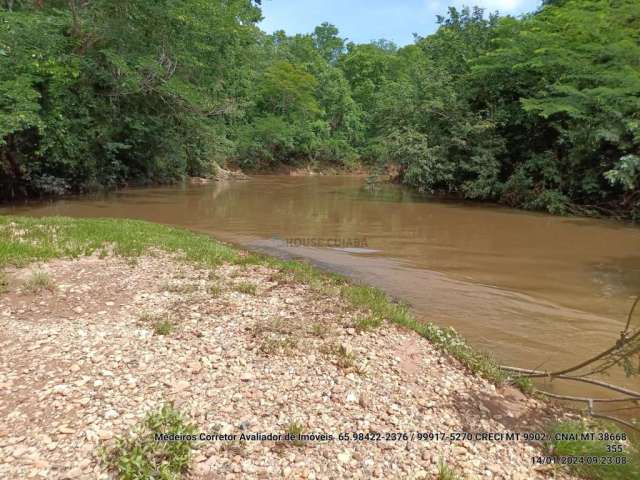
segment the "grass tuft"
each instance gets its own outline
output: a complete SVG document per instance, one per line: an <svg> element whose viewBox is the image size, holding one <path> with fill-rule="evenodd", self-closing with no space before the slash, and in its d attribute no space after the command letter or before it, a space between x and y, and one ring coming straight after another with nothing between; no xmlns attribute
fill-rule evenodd
<svg viewBox="0 0 640 480"><path fill-rule="evenodd" d="M209 292L212 296L217 298L218 297L222 294L223 288L218 284L213 283L209 288Z"/></svg>
<svg viewBox="0 0 640 480"><path fill-rule="evenodd" d="M157 335L165 336L169 335L173 332L174 328L173 323L168 319L162 319L164 320L159 320L154 323L153 326L154 333Z"/></svg>
<svg viewBox="0 0 640 480"><path fill-rule="evenodd" d="M163 313L143 312L139 317L138 321L146 326L151 326L155 334L164 336L169 335L174 331L174 324L169 313Z"/></svg>
<svg viewBox="0 0 640 480"><path fill-rule="evenodd" d="M294 333L294 328L290 320L280 317L276 317L266 320L258 321L253 328L254 335L259 336L264 334L273 333L288 335Z"/></svg>
<svg viewBox="0 0 640 480"><path fill-rule="evenodd" d="M300 423L296 422L292 422L287 425L285 429L285 433L288 437L290 443L297 447L301 447L305 445L305 441L299 437L305 432L305 427Z"/></svg>
<svg viewBox="0 0 640 480"><path fill-rule="evenodd" d="M350 349L350 348L342 344L330 343L323 345L320 349L321 353L332 356L336 365L343 370L347 372L353 372L363 376L366 372L365 370L358 362L356 356Z"/></svg>
<svg viewBox="0 0 640 480"><path fill-rule="evenodd" d="M281 354L287 356L292 356L298 349L298 341L295 339L290 337L280 338L276 338L268 337L263 340L258 349L265 355L276 355Z"/></svg>
<svg viewBox="0 0 640 480"><path fill-rule="evenodd" d="M383 323L383 319L375 315L366 315L368 316L358 317L355 322L355 326L356 330L361 331L366 331L373 330L380 327Z"/></svg>
<svg viewBox="0 0 640 480"><path fill-rule="evenodd" d="M227 452L232 456L238 456L245 457L247 454L247 441L245 440L236 439L231 441L226 442L222 442L220 448L222 451Z"/></svg>
<svg viewBox="0 0 640 480"><path fill-rule="evenodd" d="M298 349L298 339L294 335L298 333L289 320L281 317L277 317L270 319L257 322L252 329L254 336L261 339L258 349L266 355L293 355Z"/></svg>
<svg viewBox="0 0 640 480"><path fill-rule="evenodd" d="M22 288L25 293L31 293L33 294L38 293L44 290L53 290L54 286L53 281L51 277L47 272L41 271L37 271L32 273L30 277L23 284Z"/></svg>
<svg viewBox="0 0 640 480"><path fill-rule="evenodd" d="M453 470L441 459L438 463L438 473L436 479L439 480L461 480L461 477Z"/></svg>
<svg viewBox="0 0 640 480"><path fill-rule="evenodd" d="M326 338L335 334L335 332L332 326L319 323L315 323L311 325L310 330L311 335L321 338Z"/></svg>
<svg viewBox="0 0 640 480"><path fill-rule="evenodd" d="M148 415L137 432L127 437L116 439L115 446L103 452L103 459L111 471L121 480L131 480L152 479L173 480L179 478L188 471L192 453L192 443L187 441L179 441L157 442L154 437L155 433L170 434L188 434L193 436L196 432L196 428L186 420L184 416L171 405L164 405L160 411Z"/></svg>
<svg viewBox="0 0 640 480"><path fill-rule="evenodd" d="M261 321L256 323L252 330L255 337L263 338L258 349L262 352L267 355L283 354L284 355L293 355L298 349L298 338L293 336L296 332L289 321L281 317L278 317L264 321Z"/></svg>
<svg viewBox="0 0 640 480"><path fill-rule="evenodd" d="M256 295L257 293L257 287L254 283L248 282L241 282L237 284L234 287L237 292L249 295Z"/></svg>
<svg viewBox="0 0 640 480"><path fill-rule="evenodd" d="M535 389L535 386L531 378L520 376L522 377L517 377L512 380L511 379L511 383L523 393L527 395L532 395Z"/></svg>

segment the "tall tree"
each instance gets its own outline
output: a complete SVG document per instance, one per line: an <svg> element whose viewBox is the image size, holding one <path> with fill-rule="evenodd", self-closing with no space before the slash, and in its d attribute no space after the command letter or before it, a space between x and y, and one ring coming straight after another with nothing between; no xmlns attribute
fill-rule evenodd
<svg viewBox="0 0 640 480"><path fill-rule="evenodd" d="M335 26L329 23L325 22L315 28L312 38L315 46L326 61L330 63L335 64L344 50L345 46L345 41L338 36L339 32Z"/></svg>

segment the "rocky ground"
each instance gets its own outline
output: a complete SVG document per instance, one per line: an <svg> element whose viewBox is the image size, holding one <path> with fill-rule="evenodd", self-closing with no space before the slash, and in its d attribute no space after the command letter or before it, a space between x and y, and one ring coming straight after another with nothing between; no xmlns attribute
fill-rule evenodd
<svg viewBox="0 0 640 480"><path fill-rule="evenodd" d="M208 479L231 478L386 478L436 478L439 462L444 462L464 478L511 479L557 478L557 471L532 467L530 457L540 453L539 447L522 442L422 441L385 434L538 431L550 408L509 388L500 389L472 375L414 333L388 325L367 332L353 328L362 313L342 303L336 295L317 293L266 267L223 266L213 270L199 269L157 252L133 261L95 256L74 260L59 260L8 271L9 291L0 294L0 469L0 478L92 479L109 477L96 452L131 430L150 411L170 400L191 418L201 432L235 433L248 432L283 433L295 422L307 432L334 434L336 440L293 445L276 442L200 442L189 477ZM338 441L339 432L382 432L382 441Z"/></svg>

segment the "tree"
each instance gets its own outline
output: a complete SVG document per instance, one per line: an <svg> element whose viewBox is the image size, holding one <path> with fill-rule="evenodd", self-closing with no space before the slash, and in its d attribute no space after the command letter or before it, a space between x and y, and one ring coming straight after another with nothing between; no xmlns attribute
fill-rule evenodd
<svg viewBox="0 0 640 480"><path fill-rule="evenodd" d="M335 64L344 50L344 40L338 36L339 30L331 24L325 22L316 27L312 36L315 48L319 51L322 57L328 62L332 64Z"/></svg>
<svg viewBox="0 0 640 480"><path fill-rule="evenodd" d="M279 61L268 68L261 82L260 89L260 103L265 111L283 116L290 119L299 118L297 119L311 118L319 114L319 107L314 95L317 81L314 77L300 68L286 61Z"/></svg>
<svg viewBox="0 0 640 480"><path fill-rule="evenodd" d="M238 94L244 94L250 48L255 44L260 11L248 0L213 1L193 0L149 2L144 0L117 1L95 0L90 2L45 2L43 6L26 4L18 11L0 11L0 156L3 165L0 171L1 195L11 197L44 193L57 193L115 186L124 182L172 181L186 174L200 174L210 170L216 149L225 142L220 128L226 118L237 110Z"/></svg>
<svg viewBox="0 0 640 480"><path fill-rule="evenodd" d="M626 174L627 183L620 183L623 172L630 172L629 162L638 152L638 112L640 108L640 48L636 39L639 28L640 4L630 0L611 3L603 0L567 1L555 6L546 6L540 13L518 22L511 19L503 20L497 30L494 49L477 61L472 80L483 108L492 110L500 120L501 132L508 144L511 158L505 170L514 178L506 192L518 204L527 203L534 207L549 208L554 203L546 204L543 199L560 199L566 208L579 209L582 204L594 208L617 209L616 205L638 212L637 184L629 190L630 175Z"/></svg>
<svg viewBox="0 0 640 480"><path fill-rule="evenodd" d="M415 44L400 48L385 39L363 44L347 43L332 24L322 23L312 33L289 36L282 31L269 35L256 28L262 13L253 0L5 0L0 3L0 192L2 198L116 187L125 183L170 182L187 175L207 175L221 162L236 162L246 168L271 168L279 164L309 164L351 167L359 160L373 165L398 164L403 182L418 189L558 213L614 214L640 219L640 3L634 0L546 0L537 12L518 18L487 15L481 8L450 8L434 34L416 38Z"/></svg>

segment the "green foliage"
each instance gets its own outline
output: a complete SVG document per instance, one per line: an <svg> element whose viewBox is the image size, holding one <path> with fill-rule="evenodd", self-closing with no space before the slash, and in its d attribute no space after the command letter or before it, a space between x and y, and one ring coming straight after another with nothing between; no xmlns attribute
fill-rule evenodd
<svg viewBox="0 0 640 480"><path fill-rule="evenodd" d="M605 176L613 186L619 185L626 191L633 191L640 180L640 156L631 154L621 157L612 170L605 172Z"/></svg>
<svg viewBox="0 0 640 480"><path fill-rule="evenodd" d="M286 61L278 61L267 69L260 83L259 101L262 111L278 115L288 119L297 120L303 120L309 118L313 118L320 112L314 94L317 83L316 78L302 69Z"/></svg>
<svg viewBox="0 0 640 480"><path fill-rule="evenodd" d="M235 290L240 293L242 293L248 295L256 295L257 293L257 288L256 284L249 282L240 282L235 286Z"/></svg>
<svg viewBox="0 0 640 480"><path fill-rule="evenodd" d="M640 109L640 46L638 40L640 5L635 1L571 0L547 3L538 13L521 18L484 16L481 9L450 9L437 32L397 51L380 49L373 45L350 46L339 62L351 84L354 97L364 112L368 143L362 150L364 157L400 166L403 182L427 192L452 194L473 199L499 201L512 206L563 214L574 211L598 211L640 217L640 134L638 113Z"/></svg>
<svg viewBox="0 0 640 480"><path fill-rule="evenodd" d="M444 462L441 458L438 463L438 472L436 480L460 480L460 476Z"/></svg>
<svg viewBox="0 0 640 480"><path fill-rule="evenodd" d="M532 380L527 377L517 377L512 380L513 385L518 388L521 392L525 394L530 395L534 393L535 387Z"/></svg>
<svg viewBox="0 0 640 480"><path fill-rule="evenodd" d="M338 36L339 32L335 26L326 22L325 22L315 28L312 37L314 46L323 59L330 63L334 64L343 52L345 47L343 39Z"/></svg>
<svg viewBox="0 0 640 480"><path fill-rule="evenodd" d="M256 27L262 12L251 0L197 0L57 1L37 2L25 1L4 2L0 12L0 199L111 188L128 183L172 182L187 175L208 176L225 162L255 170L274 169L281 165L353 168L362 160L376 169L390 163L398 167L403 182L420 190L562 214L574 212L604 213L640 219L640 6L636 0L579 0L545 1L536 13L519 18L486 16L480 8L451 8L435 33L401 49L384 39L364 44L346 43L335 26L324 22L309 34L263 33Z"/></svg>
<svg viewBox="0 0 640 480"><path fill-rule="evenodd" d="M165 318L166 319L158 320L153 325L154 334L162 336L166 336L171 334L174 328L172 323L169 319Z"/></svg>
<svg viewBox="0 0 640 480"><path fill-rule="evenodd" d="M500 193L502 185L499 179L501 168L498 156L504 151L503 142L497 135L495 121L482 112L475 112L470 106L465 83L470 63L488 37L493 23L483 19L480 9L472 11L451 9L451 20L441 20L442 26L436 34L398 52L398 56L405 60L397 76L384 84L379 94L375 97L373 115L378 130L374 133L382 138L384 159L402 167L404 182L424 191L454 193L470 198L491 199ZM459 62L451 62L451 57L460 58Z"/></svg>
<svg viewBox="0 0 640 480"><path fill-rule="evenodd" d="M638 123L640 80L640 46L637 41L640 4L633 1L569 0L550 4L537 14L520 20L503 19L497 24L491 48L475 62L469 80L475 93L478 106L493 113L498 121L498 132L506 142L509 159L502 159L502 175L507 181L503 199L514 205L548 210L554 213L564 213L570 205L587 205L637 214L639 181L634 158L639 150Z"/></svg>
<svg viewBox="0 0 640 480"><path fill-rule="evenodd" d="M113 187L128 182L168 182L189 174L203 174L211 171L226 134L219 126L236 114L237 97L250 73L246 67L250 52L245 47L255 44L259 11L249 0L215 1L192 0L151 2L143 0L45 3L44 8L26 6L17 11L0 11L0 195L6 198Z"/></svg>
<svg viewBox="0 0 640 480"><path fill-rule="evenodd" d="M283 165L332 165L345 168L353 166L357 161L356 145L362 141L363 126L361 109L352 98L351 87L341 70L335 66L343 50L343 42L334 26L325 23L317 28L313 34L288 37L282 31L265 37L262 52L263 63L257 68L256 77L257 86L252 99L252 107L247 109L246 121L236 128L237 155L236 162L242 167L248 169L268 169Z"/></svg>
<svg viewBox="0 0 640 480"><path fill-rule="evenodd" d="M154 437L156 433L173 435L177 434L192 435L196 434L196 428L187 422L184 416L171 405L165 405L158 412L150 413L140 427L140 431L136 432L132 436L117 439L115 447L109 451L105 452L105 460L110 469L122 480L144 480L152 478L162 480L178 480L188 470L192 452L192 443L188 441L169 441L157 442Z"/></svg>

